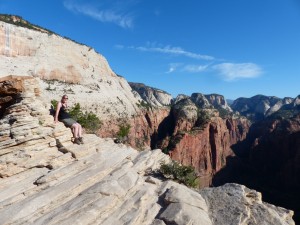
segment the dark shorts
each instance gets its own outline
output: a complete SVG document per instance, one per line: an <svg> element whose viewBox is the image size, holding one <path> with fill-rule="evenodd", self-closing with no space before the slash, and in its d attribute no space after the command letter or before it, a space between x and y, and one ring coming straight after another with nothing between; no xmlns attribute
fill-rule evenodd
<svg viewBox="0 0 300 225"><path fill-rule="evenodd" d="M63 119L59 121L63 122L66 127L70 127L74 124L77 123L74 119L70 118L65 118L67 119Z"/></svg>

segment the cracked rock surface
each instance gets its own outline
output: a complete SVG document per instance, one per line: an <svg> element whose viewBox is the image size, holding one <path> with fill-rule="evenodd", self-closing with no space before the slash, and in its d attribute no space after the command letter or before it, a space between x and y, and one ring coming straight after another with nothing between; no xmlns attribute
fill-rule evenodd
<svg viewBox="0 0 300 225"><path fill-rule="evenodd" d="M173 225L200 224L208 225L215 224L294 224L292 216L294 212L262 202L260 193L237 184L229 184L216 188L207 188L200 191L193 190L172 181L163 180L152 175L151 171L156 171L162 162L167 162L171 159L159 150L146 150L140 152L128 146L121 144L115 144L113 140L108 138L101 138L92 134L84 134L85 145L75 145L71 142L72 132L61 123L54 125L53 117L48 114L50 106L43 101L39 94L39 82L33 78L11 77L11 84L20 84L20 91L15 95L10 95L13 99L6 107L0 121L0 224L99 224L104 225L133 224L137 225L146 224L160 225L167 224Z"/></svg>

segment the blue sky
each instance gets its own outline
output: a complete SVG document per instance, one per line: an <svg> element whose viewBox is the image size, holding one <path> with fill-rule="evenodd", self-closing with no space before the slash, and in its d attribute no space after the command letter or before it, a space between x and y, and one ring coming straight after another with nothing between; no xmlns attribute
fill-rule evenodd
<svg viewBox="0 0 300 225"><path fill-rule="evenodd" d="M239 97L249 97L259 94L282 97L295 97L300 94L300 2L296 0L169 0L0 0L0 13L11 14L16 14L33 23L92 47L106 57L112 69L118 74L133 82L138 82L167 91L175 97L179 94L190 94L195 92L207 94L216 93L224 95L228 99L235 99Z"/></svg>

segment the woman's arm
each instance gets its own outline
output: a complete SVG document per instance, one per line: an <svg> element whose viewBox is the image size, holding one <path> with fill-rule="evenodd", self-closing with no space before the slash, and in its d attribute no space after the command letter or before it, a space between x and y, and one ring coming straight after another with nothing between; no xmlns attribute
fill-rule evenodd
<svg viewBox="0 0 300 225"><path fill-rule="evenodd" d="M54 120L56 124L58 121L58 116L61 106L61 102L58 102L56 109L55 115L55 119Z"/></svg>

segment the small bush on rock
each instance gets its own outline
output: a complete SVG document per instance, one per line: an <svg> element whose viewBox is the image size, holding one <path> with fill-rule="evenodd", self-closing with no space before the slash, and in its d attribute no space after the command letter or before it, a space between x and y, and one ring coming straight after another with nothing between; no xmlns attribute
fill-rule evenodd
<svg viewBox="0 0 300 225"><path fill-rule="evenodd" d="M51 100L51 104L53 109L56 110L58 102L57 100Z"/></svg>
<svg viewBox="0 0 300 225"><path fill-rule="evenodd" d="M148 112L151 108L152 110L152 105L143 100L141 102L140 100L138 104L137 102L137 106L142 108L146 108L146 109Z"/></svg>
<svg viewBox="0 0 300 225"><path fill-rule="evenodd" d="M232 113L227 110L223 108L220 107L217 109L219 113L219 116L223 119L225 119L233 115L232 114Z"/></svg>
<svg viewBox="0 0 300 225"><path fill-rule="evenodd" d="M117 139L114 141L117 143L124 143L128 142L128 137L130 129L131 128L130 124L126 123L123 123L119 124L119 130L117 134Z"/></svg>
<svg viewBox="0 0 300 225"><path fill-rule="evenodd" d="M98 117L94 113L90 112L84 112L82 111L79 103L76 103L69 111L69 113L73 119L74 119L84 127L87 133L96 133L100 128L102 124L102 123Z"/></svg>
<svg viewBox="0 0 300 225"><path fill-rule="evenodd" d="M211 117L211 115L206 111L202 109L198 109L197 116L198 116L195 126L197 127L204 128L205 124L206 124L210 121Z"/></svg>
<svg viewBox="0 0 300 225"><path fill-rule="evenodd" d="M186 186L195 188L199 186L199 180L196 174L195 169L191 166L186 166L182 165L175 161L173 161L169 164L164 164L166 163L161 164L161 166L159 170L165 178L169 178L173 179L178 182L181 183L185 184Z"/></svg>
<svg viewBox="0 0 300 225"><path fill-rule="evenodd" d="M86 132L89 133L96 133L100 128L102 124L102 123L98 117L94 113L90 112L84 112L82 111L79 103L76 103L69 111L70 116L84 127ZM55 115L55 111L58 103L59 102L55 100L51 100L51 105L52 105L51 109L53 112L53 116Z"/></svg>

